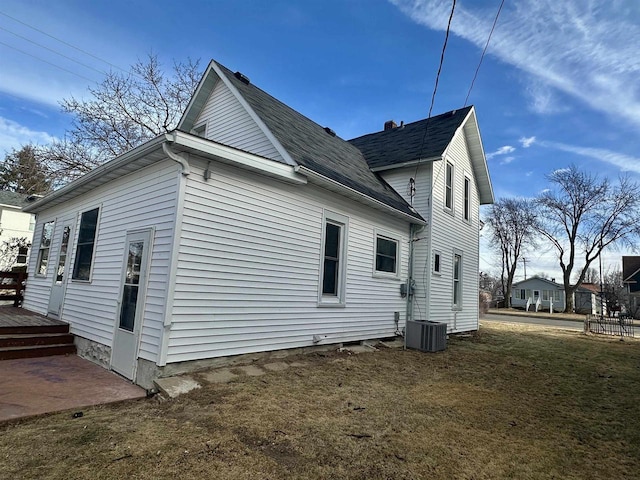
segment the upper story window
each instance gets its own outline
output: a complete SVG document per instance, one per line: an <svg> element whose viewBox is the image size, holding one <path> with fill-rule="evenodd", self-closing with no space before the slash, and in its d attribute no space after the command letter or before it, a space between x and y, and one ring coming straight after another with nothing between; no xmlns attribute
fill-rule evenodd
<svg viewBox="0 0 640 480"><path fill-rule="evenodd" d="M451 162L447 161L446 163L445 184L445 208L453 211L453 196L454 174L454 167Z"/></svg>
<svg viewBox="0 0 640 480"><path fill-rule="evenodd" d="M470 221L471 217L471 181L469 177L465 176L464 181L464 220Z"/></svg>
<svg viewBox="0 0 640 480"><path fill-rule="evenodd" d="M375 272L397 275L398 271L398 260L399 242L392 238L376 234L375 268Z"/></svg>
<svg viewBox="0 0 640 480"><path fill-rule="evenodd" d="M83 280L88 281L90 276L94 250L98 219L99 208L96 208L82 213L81 218L78 236L78 240L75 258L72 278L76 280Z"/></svg>
<svg viewBox="0 0 640 480"><path fill-rule="evenodd" d="M35 273L38 275L46 276L47 269L54 226L54 220L46 223L43 226L38 256Z"/></svg>
<svg viewBox="0 0 640 480"><path fill-rule="evenodd" d="M461 253L455 252L453 260L453 309L462 309L462 257Z"/></svg>
<svg viewBox="0 0 640 480"><path fill-rule="evenodd" d="M340 306L344 305L345 299L346 265L346 251L348 228L348 217L330 212L325 212L323 231L322 258L321 267L321 277L319 297L319 304L324 305L335 305Z"/></svg>

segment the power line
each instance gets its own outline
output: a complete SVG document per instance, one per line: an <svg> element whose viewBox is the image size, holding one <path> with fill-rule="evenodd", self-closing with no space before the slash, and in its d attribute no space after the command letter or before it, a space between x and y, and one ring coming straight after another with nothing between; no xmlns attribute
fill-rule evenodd
<svg viewBox="0 0 640 480"><path fill-rule="evenodd" d="M469 89L464 103L463 108L466 107L468 100L474 85L486 52L496 25L500 14L504 4L505 0L502 0L496 15L486 43L482 53L477 67Z"/></svg>
<svg viewBox="0 0 640 480"><path fill-rule="evenodd" d="M13 49L23 54L31 57L48 64L61 70L84 79L89 81L93 83L97 83L96 81L80 74L67 69L56 64L52 62L48 61L30 53L24 51L18 48L1 41L0 40L0 44Z"/></svg>
<svg viewBox="0 0 640 480"><path fill-rule="evenodd" d="M82 66L89 69L101 74L102 75L107 75L107 73L103 71L97 69L89 65L83 63L77 60L46 46L32 40L26 37L9 30L1 26L0 25L0 30L3 30L13 35L37 46L47 50Z"/></svg>
<svg viewBox="0 0 640 480"><path fill-rule="evenodd" d="M419 168L425 142L427 135L431 116L439 83L439 78L441 73L448 41L451 25L456 5L456 0L453 0L446 30L438 68L435 81L426 123L424 132L419 150L418 161L414 175L414 180L417 176L418 170Z"/></svg>
<svg viewBox="0 0 640 480"><path fill-rule="evenodd" d="M131 73L126 70L104 59L82 49L72 44L54 36L44 31L33 26L14 17L1 11L0 10L0 15L7 17L23 25L63 44L80 52L91 57L125 73Z"/></svg>

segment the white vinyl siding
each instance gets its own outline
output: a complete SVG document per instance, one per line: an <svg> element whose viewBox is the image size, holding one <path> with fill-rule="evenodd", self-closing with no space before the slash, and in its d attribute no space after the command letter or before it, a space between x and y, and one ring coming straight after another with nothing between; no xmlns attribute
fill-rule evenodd
<svg viewBox="0 0 640 480"><path fill-rule="evenodd" d="M283 161L282 157L268 138L251 117L246 110L223 82L219 80L215 86L205 106L194 124L201 128L206 124L206 131L202 130L201 132L205 138L278 161Z"/></svg>
<svg viewBox="0 0 640 480"><path fill-rule="evenodd" d="M127 230L155 227L155 234L152 244L152 252L141 337L139 357L156 362L163 328L165 303L167 295L167 274L169 270L174 228L179 170L178 165L172 161L166 160L113 181L90 192L39 214L39 218L76 218L76 226L73 230L69 245L73 250L68 252L70 260L75 258L80 214L100 202L101 208L95 246L91 283L68 281L62 311L62 320L70 324L71 333L108 346L112 344L119 297L126 234ZM33 277L36 261L30 262L28 286L25 293L24 308L45 315L48 308L49 294L53 280L49 274L46 278ZM56 260L62 237L62 223L55 229L51 258ZM69 269L73 272L73 261L69 261ZM42 229L38 222L37 232Z"/></svg>
<svg viewBox="0 0 640 480"><path fill-rule="evenodd" d="M414 178L415 195L412 202L413 206L428 223L430 223L431 201L433 183L432 176L434 163L426 162L417 166L407 167L380 172L383 179L410 204L411 202L410 193L411 189L410 180ZM414 271L415 290L413 298L417 306L414 310L414 319L426 320L427 309L426 311L427 293L431 276L430 272L431 252L429 242L429 225L421 228L416 236L421 239L413 243ZM435 165L442 164L438 161Z"/></svg>
<svg viewBox="0 0 640 480"><path fill-rule="evenodd" d="M409 224L312 185L290 185L218 164L211 163L214 173L209 181L203 180L202 173L206 164L192 161L192 175L188 176L167 363L314 345L314 340L322 344L391 336L395 333L394 311L404 320L406 301L400 297L400 280L373 277L371 273L374 251L374 230L382 227L404 242L408 241ZM318 305L323 225L326 210L347 217L345 303L343 308L323 308ZM402 278L406 278L407 264L404 259L399 267Z"/></svg>
<svg viewBox="0 0 640 480"><path fill-rule="evenodd" d="M431 227L431 235L432 251L446 252L441 257L441 275L432 275L428 302L424 307L428 312L428 320L448 323L449 332L476 330L478 326L478 283L469 279L477 279L479 268L479 198L473 175L468 172L473 172L463 128L456 133L447 151L446 159L434 162L433 203ZM461 273L462 280L461 293L461 307L452 309L452 288L454 272L454 254L455 250L463 253ZM446 208L445 201L446 169L447 164L453 165L452 201L454 209L451 211ZM455 206L464 204L465 189L464 182L465 178L470 179L469 200L469 221L464 220L464 209ZM465 172L467 176L454 173Z"/></svg>

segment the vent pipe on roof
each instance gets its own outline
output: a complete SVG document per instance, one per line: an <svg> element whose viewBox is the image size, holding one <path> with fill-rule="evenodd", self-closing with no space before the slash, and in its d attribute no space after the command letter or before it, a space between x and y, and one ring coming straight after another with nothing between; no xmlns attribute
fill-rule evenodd
<svg viewBox="0 0 640 480"><path fill-rule="evenodd" d="M246 85L249 85L250 83L250 79L239 71L236 71L234 74L235 77L239 80Z"/></svg>
<svg viewBox="0 0 640 480"><path fill-rule="evenodd" d="M328 127L324 127L325 132L334 137L336 136L336 134L332 129Z"/></svg>
<svg viewBox="0 0 640 480"><path fill-rule="evenodd" d="M392 130L398 127L394 120L390 120L384 123L384 131Z"/></svg>

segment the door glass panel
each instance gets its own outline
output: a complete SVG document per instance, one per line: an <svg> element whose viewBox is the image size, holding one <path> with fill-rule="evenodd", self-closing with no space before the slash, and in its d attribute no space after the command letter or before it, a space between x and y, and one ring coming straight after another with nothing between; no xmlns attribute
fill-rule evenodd
<svg viewBox="0 0 640 480"><path fill-rule="evenodd" d="M56 274L56 284L61 284L64 279L65 269L68 247L70 232L70 226L65 226L63 231L63 235L60 248L59 259Z"/></svg>
<svg viewBox="0 0 640 480"><path fill-rule="evenodd" d="M140 277L140 270L142 258L144 242L142 241L129 242L127 262L120 315L119 327L123 329L132 332L134 328L137 301Z"/></svg>

